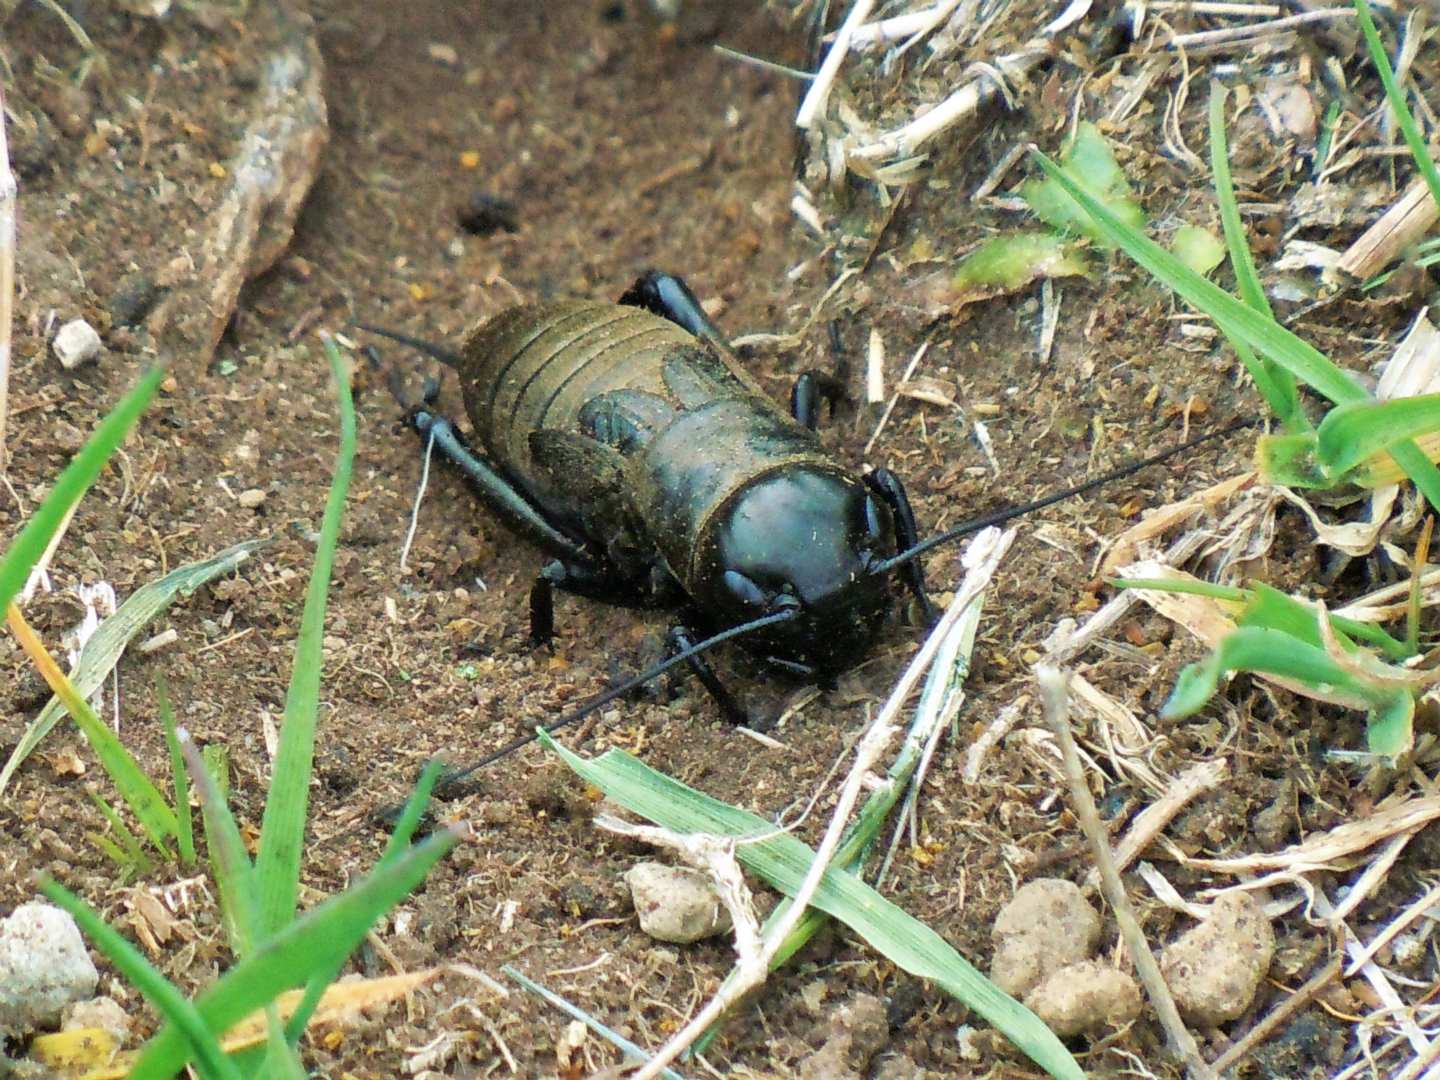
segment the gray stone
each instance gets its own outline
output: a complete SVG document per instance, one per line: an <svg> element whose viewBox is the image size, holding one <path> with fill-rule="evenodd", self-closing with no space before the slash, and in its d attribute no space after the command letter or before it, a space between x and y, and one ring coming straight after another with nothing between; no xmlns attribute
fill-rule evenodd
<svg viewBox="0 0 1440 1080"><path fill-rule="evenodd" d="M1037 879L1021 887L999 914L991 930L996 946L991 966L991 979L1007 993L1020 998L1060 968L1090 958L1097 946L1101 930L1101 918L1076 885L1064 879Z"/></svg>
<svg viewBox="0 0 1440 1080"><path fill-rule="evenodd" d="M729 914L719 900L708 878L696 870L651 862L636 865L625 876L642 929L648 935L658 940L682 944L693 942L728 930L730 926Z"/></svg>
<svg viewBox="0 0 1440 1080"><path fill-rule="evenodd" d="M20 906L0 924L0 1033L20 1034L57 1025L66 1004L94 997L99 975L84 945L78 926L69 914L49 904L34 901Z"/></svg>
<svg viewBox="0 0 1440 1080"><path fill-rule="evenodd" d="M1139 1015L1141 1004L1140 990L1128 973L1098 961L1088 960L1070 965L1052 973L1028 994L1024 1003L1061 1038L1068 1038L1082 1033L1103 1031L1107 1026L1119 1027L1133 1020Z"/></svg>
<svg viewBox="0 0 1440 1080"><path fill-rule="evenodd" d="M1164 949L1160 968L1182 1014L1192 1023L1206 1028L1235 1020L1248 1009L1274 956L1275 942L1272 926L1258 902L1247 892L1227 892L1213 903L1209 918Z"/></svg>

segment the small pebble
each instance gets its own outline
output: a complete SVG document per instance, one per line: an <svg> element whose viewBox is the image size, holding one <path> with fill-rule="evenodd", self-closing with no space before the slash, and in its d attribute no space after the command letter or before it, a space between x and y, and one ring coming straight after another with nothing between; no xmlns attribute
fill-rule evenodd
<svg viewBox="0 0 1440 1080"><path fill-rule="evenodd" d="M101 340L96 330L83 319L75 319L64 324L56 334L52 342L52 348L63 367L68 370L95 359L100 353L102 346Z"/></svg>
<svg viewBox="0 0 1440 1080"><path fill-rule="evenodd" d="M643 932L655 939L678 944L689 943L727 931L731 925L728 913L719 900L708 878L696 870L651 862L639 864L626 873L625 877Z"/></svg>
<svg viewBox="0 0 1440 1080"><path fill-rule="evenodd" d="M1192 1023L1206 1028L1232 1021L1246 1012L1271 964L1275 948L1274 930L1257 901L1247 892L1230 892L1215 900L1209 918L1164 949L1160 968L1182 1014Z"/></svg>
<svg viewBox="0 0 1440 1080"><path fill-rule="evenodd" d="M62 419L57 419L51 424L49 434L56 448L62 451L72 453L76 452L85 444L86 434L74 425Z"/></svg>
<svg viewBox="0 0 1440 1080"><path fill-rule="evenodd" d="M61 1029L65 1031L89 1028L103 1029L113 1037L117 1045L123 1045L130 1036L130 1018L122 1006L111 997L102 996L75 1003L64 1008Z"/></svg>
<svg viewBox="0 0 1440 1080"><path fill-rule="evenodd" d="M459 61L458 52L453 46L443 43L430 43L427 47L427 54L431 60L443 65L453 67L458 65Z"/></svg>
<svg viewBox="0 0 1440 1080"><path fill-rule="evenodd" d="M247 509L257 509L266 502L267 494L263 489L253 488L241 492L237 497L237 501L240 506Z"/></svg>
<svg viewBox="0 0 1440 1080"><path fill-rule="evenodd" d="M1090 957L1098 944L1101 927L1101 918L1075 883L1062 879L1037 879L1021 887L997 917L991 933L997 945L991 965L991 978L1003 991L1020 998L1058 969Z"/></svg>
<svg viewBox="0 0 1440 1080"><path fill-rule="evenodd" d="M1101 1031L1107 1027L1118 1027L1136 1018L1142 1008L1139 987L1128 973L1100 962L1088 960L1067 966L1049 975L1025 997L1025 1004L1059 1037L1068 1038L1084 1033Z"/></svg>
<svg viewBox="0 0 1440 1080"><path fill-rule="evenodd" d="M21 1034L58 1024L65 1005L94 996L99 977L74 919L60 908L39 901L20 905L8 918L0 922L0 1033Z"/></svg>

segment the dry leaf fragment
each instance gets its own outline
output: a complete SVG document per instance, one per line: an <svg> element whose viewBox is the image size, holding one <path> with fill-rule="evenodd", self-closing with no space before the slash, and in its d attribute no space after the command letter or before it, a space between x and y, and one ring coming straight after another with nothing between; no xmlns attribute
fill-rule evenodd
<svg viewBox="0 0 1440 1080"><path fill-rule="evenodd" d="M130 1062L116 1060L118 1048L114 1035L102 1028L75 1028L57 1033L37 1036L31 1041L29 1059L60 1077L82 1080L120 1080L128 1074ZM134 1055L123 1055L128 1059Z"/></svg>
<svg viewBox="0 0 1440 1080"><path fill-rule="evenodd" d="M1128 529L1117 538L1101 564L1098 576L1104 578L1112 576L1119 567L1134 560L1141 543L1156 538L1203 510L1212 509L1236 494L1253 486L1258 475L1251 471L1219 482L1195 494L1152 511L1138 523Z"/></svg>

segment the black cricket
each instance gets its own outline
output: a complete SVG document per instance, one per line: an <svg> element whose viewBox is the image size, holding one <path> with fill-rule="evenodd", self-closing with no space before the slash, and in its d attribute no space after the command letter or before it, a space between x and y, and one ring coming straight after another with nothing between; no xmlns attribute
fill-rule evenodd
<svg viewBox="0 0 1440 1080"><path fill-rule="evenodd" d="M680 663L688 663L732 722L747 719L701 653L731 638L778 669L826 684L866 656L893 602L895 572L934 618L917 557L949 540L1084 492L1191 448L1197 439L1037 501L1001 510L921 541L902 480L886 468L859 475L824 448L814 431L824 400L837 390L832 379L813 371L798 376L787 413L743 370L687 285L676 276L650 270L616 303L564 300L522 305L501 312L472 333L458 352L371 325L360 327L420 349L458 371L467 415L485 456L473 451L451 422L432 410L439 383L428 384L423 402L406 407L408 423L470 478L483 501L510 527L553 557L536 578L530 597L531 639L547 643L554 634L552 593L555 588L619 605L680 608L684 620L670 631L670 659L547 726L553 731ZM445 779L450 784L525 742L528 737ZM405 404L392 368L391 391Z"/></svg>

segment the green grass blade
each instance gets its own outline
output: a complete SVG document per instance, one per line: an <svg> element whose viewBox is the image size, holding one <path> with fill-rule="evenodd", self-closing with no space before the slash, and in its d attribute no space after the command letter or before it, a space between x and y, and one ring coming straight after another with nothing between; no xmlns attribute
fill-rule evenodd
<svg viewBox="0 0 1440 1080"><path fill-rule="evenodd" d="M1374 690L1337 665L1322 648L1299 639L1284 631L1267 627L1241 627L1224 637L1208 658L1182 669L1169 699L1161 710L1161 718L1168 720L1186 718L1199 712L1218 691L1221 678L1230 671L1253 671L1286 678L1314 687L1327 686L1360 702L1373 698Z"/></svg>
<svg viewBox="0 0 1440 1080"><path fill-rule="evenodd" d="M1245 305L1208 280L1194 273L1163 248L1115 218L1101 203L1071 181L1047 156L1035 151L1042 168L1096 219L1097 225L1136 262L1195 307L1209 315L1231 340L1240 340L1336 404L1370 399L1361 385L1312 346L1267 317ZM1414 443L1401 443L1392 448L1392 456L1432 504L1440 509L1440 471Z"/></svg>
<svg viewBox="0 0 1440 1080"><path fill-rule="evenodd" d="M74 917L82 930L110 960L130 984L140 991L167 1020L169 1027L176 1031L176 1039L188 1047L207 1078L223 1080L240 1080L240 1074L224 1055L214 1031L184 995L146 960L140 952L77 897L54 881L46 881L41 888L49 899Z"/></svg>
<svg viewBox="0 0 1440 1080"><path fill-rule="evenodd" d="M1409 693L1395 693L1379 701L1367 712L1367 748L1369 752L1392 760L1410 751L1413 746L1413 724L1415 708L1415 698Z"/></svg>
<svg viewBox="0 0 1440 1080"><path fill-rule="evenodd" d="M1281 631L1316 648L1324 648L1324 638L1320 629L1318 608L1311 602L1300 600L1263 583L1258 583L1248 604L1238 621L1240 626L1254 626ZM1336 639L1347 651L1357 651L1351 639L1359 640L1379 650L1388 661L1399 663L1414 655L1414 651L1376 625L1340 617L1327 612L1327 618Z"/></svg>
<svg viewBox="0 0 1440 1080"><path fill-rule="evenodd" d="M1273 312L1266 297L1249 249L1239 211L1230 170L1224 118L1224 104L1227 92L1223 84L1213 80L1209 105L1209 125L1211 164L1224 233L1241 299L1253 309L1273 319Z"/></svg>
<svg viewBox="0 0 1440 1080"><path fill-rule="evenodd" d="M1261 583L1249 590L1196 580L1138 579L1112 579L1107 582L1118 589L1137 589L1203 596L1230 603L1244 603L1248 605L1240 617L1241 624L1284 630L1316 645L1320 643L1316 608L1310 603L1298 600ZM1415 652L1376 625L1329 614L1329 622L1343 636L1364 642L1378 649L1392 662L1402 662Z"/></svg>
<svg viewBox="0 0 1440 1080"><path fill-rule="evenodd" d="M105 723L98 718L86 700L81 697L29 626L18 607L12 602L8 611L8 623L14 635L53 691L63 700L125 803L133 813L153 845L171 859L167 841L175 836L178 828L175 816L161 794L130 753Z"/></svg>
<svg viewBox="0 0 1440 1080"><path fill-rule="evenodd" d="M1369 682L1336 663L1325 650L1280 630L1252 626L1242 627L1224 637L1209 657L1182 670L1160 716L1166 719L1184 718L1199 712L1218 691L1220 680L1231 671L1251 671L1285 678L1349 699L1350 705L1367 711L1367 742L1370 752L1392 758L1408 751L1413 744L1414 695L1407 689Z"/></svg>
<svg viewBox="0 0 1440 1080"><path fill-rule="evenodd" d="M154 862L145 851L139 840L127 826L111 805L98 793L91 791L89 797L109 823L116 837L116 841L124 856L124 860L121 864L128 878L147 873L154 868Z"/></svg>
<svg viewBox="0 0 1440 1080"><path fill-rule="evenodd" d="M286 990L305 983L316 973L341 961L351 953L378 918L415 888L438 859L455 845L457 834L449 830L433 835L344 892L311 909L260 944L256 951L229 971L197 999L194 1006L209 1029L224 1031ZM167 1024L144 1049L129 1080L169 1080L191 1057L186 1041L174 1024Z"/></svg>
<svg viewBox="0 0 1440 1080"><path fill-rule="evenodd" d="M0 610L5 610L23 587L29 574L70 509L84 494L149 403L165 376L164 367L156 367L145 373L134 388L107 414L90 438L57 479L52 490L11 543L0 565Z"/></svg>
<svg viewBox="0 0 1440 1080"><path fill-rule="evenodd" d="M269 542L262 540L237 544L210 558L186 564L136 590L111 616L103 621L85 646L71 678L81 695L87 699L101 687L131 640L179 595L188 595L207 582L238 567L250 554ZM53 697L27 729L0 772L0 795L15 771L67 711L58 697Z"/></svg>
<svg viewBox="0 0 1440 1080"><path fill-rule="evenodd" d="M1318 648L1323 648L1323 638L1320 631L1317 608L1313 603L1297 599L1261 582L1255 588L1246 609L1239 619L1240 625L1280 630ZM1341 643L1349 648L1351 639L1361 641L1377 649L1392 663L1402 662L1415 653L1406 644L1394 638L1378 626L1338 616L1327 612L1327 618Z"/></svg>
<svg viewBox="0 0 1440 1080"><path fill-rule="evenodd" d="M192 866L196 860L190 805L190 788L183 754L178 737L166 681L161 675L156 682L157 707L166 738L171 765L177 825L176 837L182 864L187 867Z"/></svg>
<svg viewBox="0 0 1440 1080"><path fill-rule="evenodd" d="M228 747L223 743L208 743L202 749L201 753L206 773L214 782L223 802L228 805L231 789Z"/></svg>
<svg viewBox="0 0 1440 1080"><path fill-rule="evenodd" d="M1327 107L1322 120L1316 144L1312 174L1312 179L1318 182L1327 163L1340 117L1344 109L1340 100L1332 100Z"/></svg>
<svg viewBox="0 0 1440 1080"><path fill-rule="evenodd" d="M325 346L337 388L341 423L339 451L307 591L277 754L273 767L271 786L263 817L257 869L261 936L272 935L295 917L313 757L316 720L322 665L322 640L328 589L355 449L355 414L343 362L332 339L325 337Z"/></svg>
<svg viewBox="0 0 1440 1080"><path fill-rule="evenodd" d="M443 760L436 758L427 763L418 779L416 787L406 804L381 857L381 866L402 854L408 846L429 805L429 798L445 766Z"/></svg>
<svg viewBox="0 0 1440 1080"><path fill-rule="evenodd" d="M1198 595L1229 602L1245 602L1251 594L1245 589L1204 581L1185 579L1164 579L1123 578L1119 579L1107 579L1107 584L1117 589L1148 590L1182 594Z"/></svg>
<svg viewBox="0 0 1440 1080"><path fill-rule="evenodd" d="M444 768L444 762L438 758L426 764L415 789L405 807L378 865L383 866L401 856L407 848L429 804L429 800L435 784ZM338 963L314 975L307 985L305 993L286 1026L286 1038L290 1045L295 1045L308 1024L326 989L336 978L344 961L343 957Z"/></svg>
<svg viewBox="0 0 1440 1080"><path fill-rule="evenodd" d="M1273 319L1273 313L1255 267L1241 219L1230 170L1224 120L1225 87L1217 81L1211 83L1209 117L1211 163L1217 199L1226 243L1241 299L1254 310ZM1309 430L1309 423L1301 408L1294 377L1267 359L1256 356L1247 344L1231 341L1267 403L1286 428L1293 431Z"/></svg>
<svg viewBox="0 0 1440 1080"><path fill-rule="evenodd" d="M1233 297L1212 282L1190 270L1174 256L1142 234L1125 226L1096 199L1072 182L1046 155L1035 151L1041 167L1095 218L1099 227L1136 262L1195 307L1211 316L1226 334L1241 341L1272 360L1334 403L1363 400L1368 396L1358 382L1314 348L1266 316Z"/></svg>
<svg viewBox="0 0 1440 1080"><path fill-rule="evenodd" d="M128 881L133 869L129 855L123 850L121 846L104 834L92 831L85 834L87 839L104 854L113 860L122 873L122 883Z"/></svg>
<svg viewBox="0 0 1440 1080"><path fill-rule="evenodd" d="M1373 455L1386 450L1398 443L1440 429L1440 394L1430 394L1372 402L1359 402L1336 407L1327 414L1317 432L1317 457L1322 467L1334 473L1348 471Z"/></svg>
<svg viewBox="0 0 1440 1080"><path fill-rule="evenodd" d="M1404 94L1396 82L1389 60L1365 0L1355 0L1356 13L1374 64L1384 86L1388 101L1419 170L1430 190L1433 199L1440 205L1440 176L1423 137L1405 101Z"/></svg>
<svg viewBox="0 0 1440 1080"><path fill-rule="evenodd" d="M812 905L842 922L898 966L919 977L933 981L989 1021L1052 1076L1082 1080L1084 1074L1059 1039L1025 1007L998 989L932 929L907 914L851 873L831 867L822 880ZM742 863L780 891L791 896L800 888L815 853L789 834L776 835L773 823L711 798L653 770L628 754L613 749L593 761L575 756L542 731L536 734L545 746L561 756L573 770L627 808L671 830L747 838L765 836L763 841L738 844L736 854Z"/></svg>
<svg viewBox="0 0 1440 1080"><path fill-rule="evenodd" d="M177 731L177 740L200 801L204 828L214 876L219 889L222 911L232 949L240 959L249 955L257 943L259 932L259 905L255 870L247 854L236 821L194 742L183 728Z"/></svg>
<svg viewBox="0 0 1440 1080"><path fill-rule="evenodd" d="M285 1028L281 1021L277 1010L272 1002L266 1009L267 1034L265 1059L260 1074L269 1080L307 1080L307 1074L291 1043L287 1041Z"/></svg>

